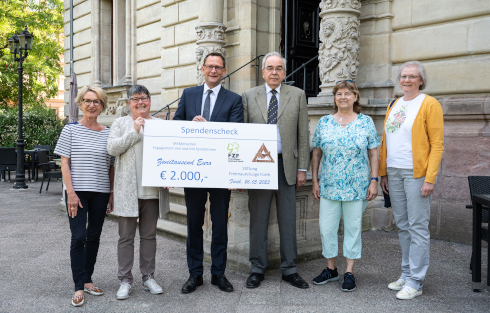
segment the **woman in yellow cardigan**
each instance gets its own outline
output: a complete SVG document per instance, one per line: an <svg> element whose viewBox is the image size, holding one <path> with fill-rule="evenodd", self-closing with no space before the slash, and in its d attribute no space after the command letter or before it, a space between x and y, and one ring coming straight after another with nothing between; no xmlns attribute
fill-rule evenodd
<svg viewBox="0 0 490 313"><path fill-rule="evenodd" d="M386 113L382 142L380 147L379 168L381 179L380 184L384 192L389 193L394 215L399 232L399 237L402 253L401 275L398 280L389 284L387 288L398 291L396 298L401 299L412 299L422 294L422 288L429 263L430 235L428 227L430 216L430 205L435 183L443 152L444 136L443 113L442 107L436 99L421 92L426 87L427 81L425 70L421 63L416 61L411 61L400 66L398 77L400 86L404 93L403 97L390 104Z"/></svg>

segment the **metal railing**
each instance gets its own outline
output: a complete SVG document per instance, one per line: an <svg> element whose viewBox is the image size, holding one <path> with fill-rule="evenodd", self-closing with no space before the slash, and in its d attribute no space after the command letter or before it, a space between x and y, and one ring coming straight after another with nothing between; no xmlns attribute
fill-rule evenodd
<svg viewBox="0 0 490 313"><path fill-rule="evenodd" d="M228 90L230 90L231 80L231 76L235 73L243 68L253 62L256 62L256 64L251 64L252 68L257 67L256 83L257 87L259 85L260 65L260 58L264 56L265 55L259 55L247 63L242 66L231 73L223 77L222 80L228 79ZM166 118L168 120L170 116L170 106L174 103L180 100L180 96L179 98L173 101L151 115L153 116L166 109L167 109L167 113Z"/></svg>
<svg viewBox="0 0 490 313"><path fill-rule="evenodd" d="M287 79L300 70L303 69L303 89L305 92L306 86L306 66L310 63L312 62L320 56L318 55L317 55L304 63L299 67L288 75L287 75L283 81L283 83L290 85L292 85L296 82L294 81L287 81Z"/></svg>

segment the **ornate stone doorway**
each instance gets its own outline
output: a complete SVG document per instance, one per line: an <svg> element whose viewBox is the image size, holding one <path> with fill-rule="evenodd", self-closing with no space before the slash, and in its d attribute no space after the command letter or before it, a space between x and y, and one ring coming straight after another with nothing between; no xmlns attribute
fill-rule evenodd
<svg viewBox="0 0 490 313"><path fill-rule="evenodd" d="M320 23L319 10L319 0L282 0L282 16L281 51L286 58L287 62L287 72L290 73L312 58L318 55L319 45L319 27ZM318 60L316 60L307 65L306 72L306 86L305 90L307 97L316 97L320 91L319 87L320 83L319 75ZM304 79L304 71L300 70L287 81L295 81L294 86L303 89Z"/></svg>

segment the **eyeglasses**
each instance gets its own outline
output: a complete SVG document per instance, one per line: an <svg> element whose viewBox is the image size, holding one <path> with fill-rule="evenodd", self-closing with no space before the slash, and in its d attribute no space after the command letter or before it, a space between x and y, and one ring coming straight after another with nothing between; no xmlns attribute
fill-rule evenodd
<svg viewBox="0 0 490 313"><path fill-rule="evenodd" d="M275 67L269 66L265 68L266 71L270 73L274 72L275 71L277 73L281 73L284 69L284 67L280 66L273 68Z"/></svg>
<svg viewBox="0 0 490 313"><path fill-rule="evenodd" d="M350 83L354 83L354 81L352 80L343 80L341 81L337 81L336 84L338 84L345 81L346 82Z"/></svg>
<svg viewBox="0 0 490 313"><path fill-rule="evenodd" d="M93 100L87 99L83 99L83 103L87 106L91 106L89 105L93 103L95 105L93 106L98 106L102 103L98 100Z"/></svg>
<svg viewBox="0 0 490 313"><path fill-rule="evenodd" d="M134 97L130 98L130 101L133 103L139 103L140 99L142 102L146 102L150 99L148 98L150 97L144 96L140 98L138 98Z"/></svg>
<svg viewBox="0 0 490 313"><path fill-rule="evenodd" d="M217 66L203 65L203 67L210 71L214 70L213 69L217 71L217 72L221 72L224 68L225 67Z"/></svg>
<svg viewBox="0 0 490 313"><path fill-rule="evenodd" d="M401 80L405 80L409 79L407 80L412 80L418 77L419 77L421 76L410 75L406 76L406 75L402 76L401 75Z"/></svg>

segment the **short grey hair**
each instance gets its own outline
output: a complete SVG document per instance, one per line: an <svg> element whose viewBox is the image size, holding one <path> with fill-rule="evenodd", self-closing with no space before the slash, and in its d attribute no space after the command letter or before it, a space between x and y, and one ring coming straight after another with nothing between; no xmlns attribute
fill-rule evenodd
<svg viewBox="0 0 490 313"><path fill-rule="evenodd" d="M272 56L276 56L281 58L284 64L284 68L286 71L286 66L287 62L285 58L283 58L281 54L277 52L268 52L264 57L262 61L262 66L263 70L265 68L265 64L267 59L268 58Z"/></svg>
<svg viewBox="0 0 490 313"><path fill-rule="evenodd" d="M128 100L130 99L132 95L136 94L140 94L144 93L145 94L150 98L151 98L150 92L148 90L145 86L141 85L132 85L128 91Z"/></svg>
<svg viewBox="0 0 490 313"><path fill-rule="evenodd" d="M427 75L424 67L421 62L417 61L411 61L403 63L400 67L399 66L397 78L399 82L401 79L401 73L404 68L409 67L416 67L421 78L423 82L422 84L419 88L419 90L423 90L426 88L428 81Z"/></svg>

